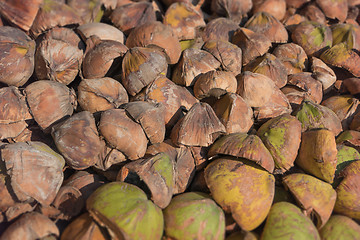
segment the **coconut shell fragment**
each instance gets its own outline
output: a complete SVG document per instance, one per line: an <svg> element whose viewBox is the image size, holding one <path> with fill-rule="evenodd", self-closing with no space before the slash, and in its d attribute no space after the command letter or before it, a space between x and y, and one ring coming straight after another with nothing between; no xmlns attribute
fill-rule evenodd
<svg viewBox="0 0 360 240"><path fill-rule="evenodd" d="M96 36L92 36L87 41L87 47L83 61L82 68L82 73L85 79L101 78L107 76L111 76L117 73L118 69L121 65L121 60L125 53L127 52L128 48L120 42L111 40L101 40Z"/></svg>
<svg viewBox="0 0 360 240"><path fill-rule="evenodd" d="M336 81L336 76L334 71L321 60L317 58L313 57L311 59L311 70L313 74L315 79L316 79L322 83L324 93L328 92Z"/></svg>
<svg viewBox="0 0 360 240"><path fill-rule="evenodd" d="M258 130L257 134L261 139L271 154L275 162L275 166L282 171L287 171L292 167L298 153L298 150L300 146L301 136L301 123L295 117L288 114L284 114L269 120L262 125Z"/></svg>
<svg viewBox="0 0 360 240"><path fill-rule="evenodd" d="M57 27L69 25L82 23L82 20L75 10L68 5L64 3L59 2L55 0L45 0L41 6L31 27L30 31L33 36L37 37L43 32L52 28Z"/></svg>
<svg viewBox="0 0 360 240"><path fill-rule="evenodd" d="M234 74L230 72L222 71L209 71L198 76L194 85L194 93L195 97L201 100L208 97L213 97L219 99L223 95L227 93L235 93L237 89L237 81Z"/></svg>
<svg viewBox="0 0 360 240"><path fill-rule="evenodd" d="M118 180L130 183L132 182L131 178L134 178L134 173L139 176L140 179L145 182L151 193L151 198L156 205L163 209L168 206L170 202L173 195L173 190L175 186L175 166L172 158L171 158L165 153L159 153L152 157L145 159L134 161L129 163L122 167L117 177ZM136 182L132 183L136 184Z"/></svg>
<svg viewBox="0 0 360 240"><path fill-rule="evenodd" d="M269 53L266 53L265 55L256 58L250 62L244 67L244 71L249 71L267 76L274 81L275 85L279 88L281 88L285 86L287 82L287 77L288 73L285 66L282 63L276 56Z"/></svg>
<svg viewBox="0 0 360 240"><path fill-rule="evenodd" d="M333 1L323 0L316 0L316 2L324 13L327 18L336 19L340 21L340 22L344 22L346 20L348 11L348 1L344 0L337 0Z"/></svg>
<svg viewBox="0 0 360 240"><path fill-rule="evenodd" d="M89 213L85 213L80 216L76 218L65 228L61 235L61 240L73 239L84 240L106 240L107 236L99 225L90 217Z"/></svg>
<svg viewBox="0 0 360 240"><path fill-rule="evenodd" d="M176 84L172 81L165 77L159 77L152 83L146 88L145 99L147 101L158 103L164 107L165 111L165 123L167 128L173 126L183 115L182 110L184 109L189 110L198 100L184 87L180 86Z"/></svg>
<svg viewBox="0 0 360 240"><path fill-rule="evenodd" d="M253 113L252 108L248 106L248 105L242 97L235 93L227 93L217 100L213 106L214 112L225 127L227 133L241 132L245 133L249 131L253 124Z"/></svg>
<svg viewBox="0 0 360 240"><path fill-rule="evenodd" d="M238 225L245 231L251 231L260 225L265 219L270 209L274 195L275 181L273 176L267 172L253 165L248 165L240 161L228 159L229 158L220 158L210 163L205 170L205 179L213 198L223 209L226 213L230 213Z"/></svg>
<svg viewBox="0 0 360 240"><path fill-rule="evenodd" d="M320 57L325 63L336 67L340 67L345 69L347 70L356 77L360 77L360 69L359 71L358 66L360 63L360 57L357 52L356 53L353 49L349 49L346 43L339 43L328 49L322 53Z"/></svg>
<svg viewBox="0 0 360 240"><path fill-rule="evenodd" d="M151 2L129 2L131 3L119 6L113 11L109 17L114 26L119 29L127 35L136 27L149 22L156 21L156 16L154 8Z"/></svg>
<svg viewBox="0 0 360 240"><path fill-rule="evenodd" d="M326 47L331 47L332 43L332 36L331 29L327 26L317 22L309 21L304 21L296 26L296 27L292 33L291 38L293 42L301 46L305 51L308 56L317 55L323 51Z"/></svg>
<svg viewBox="0 0 360 240"><path fill-rule="evenodd" d="M172 27L176 35L178 36L179 40L194 39L197 35L197 29L206 25L204 20L202 14L193 7L193 5L185 2L176 2L169 6L169 7L166 11L164 16L163 23Z"/></svg>
<svg viewBox="0 0 360 240"><path fill-rule="evenodd" d="M237 86L238 88L236 93L240 95L250 107L261 107L265 105L270 99L275 90L275 83L268 77L262 74L249 72L250 71L246 71L237 76L238 84Z"/></svg>
<svg viewBox="0 0 360 240"><path fill-rule="evenodd" d="M23 201L34 199L43 205L50 205L55 198L58 191L62 183L63 177L63 172L62 172L65 162L62 156L55 152L49 147L43 143L39 142L28 142L26 143L15 143L6 145L5 147L1 149L1 155L2 159L5 163L7 174L10 176L11 180L10 184L18 200Z"/></svg>
<svg viewBox="0 0 360 240"><path fill-rule="evenodd" d="M35 42L21 30L13 27L5 26L0 26L0 60L3 64L0 65L0 82L9 85L18 87L24 85L32 75L34 70L34 64Z"/></svg>
<svg viewBox="0 0 360 240"><path fill-rule="evenodd" d="M250 0L244 0L246 1L238 0L213 0L215 1L211 1L211 9L217 16L222 17L226 17L239 24L240 23L242 18L250 11L253 5L252 1Z"/></svg>
<svg viewBox="0 0 360 240"><path fill-rule="evenodd" d="M307 174L296 173L288 175L283 178L283 183L286 187L294 196L297 202L299 202L301 207L306 215L310 217L315 215L317 222L317 227L320 228L324 226L329 219L332 213L335 204L336 198L336 192L331 185Z"/></svg>
<svg viewBox="0 0 360 240"><path fill-rule="evenodd" d="M359 104L359 100L355 98L354 98L350 95L341 95L337 96L332 96L328 98L321 103L322 105L327 107L333 111L339 118L341 120L343 129L348 129L349 126L353 116Z"/></svg>
<svg viewBox="0 0 360 240"><path fill-rule="evenodd" d="M153 48L134 47L130 49L126 53L122 62L122 76L121 81L123 85L129 94L133 96L140 92L143 88L147 86L157 78L161 75L166 75L168 66L167 61L165 54L157 49Z"/></svg>
<svg viewBox="0 0 360 240"><path fill-rule="evenodd" d="M32 213L27 213L23 215L9 226L6 230L1 236L0 240L11 239L21 239L25 240L38 239L44 239L49 238L47 239L57 238L60 234L59 230L55 223L45 216L39 213L35 212L30 212Z"/></svg>
<svg viewBox="0 0 360 240"><path fill-rule="evenodd" d="M163 142L165 135L165 126L164 113L164 109L160 107L160 104L155 104L148 102L139 101L135 101L126 104L122 106L127 112L135 121L141 125L147 137L152 144L159 143Z"/></svg>
<svg viewBox="0 0 360 240"><path fill-rule="evenodd" d="M243 133L234 133L222 137L217 140L210 148L208 153L208 157L212 157L216 155L229 155L235 157L245 158L255 162L271 173L273 172L275 164L273 159L270 153L265 146L261 140L257 135L250 135Z"/></svg>
<svg viewBox="0 0 360 240"><path fill-rule="evenodd" d="M356 220L360 220L360 195L359 197L360 191L359 179L360 165L360 161L354 161L347 166L340 174L343 179L340 183L336 189L337 195L336 204L335 202L334 212L350 217Z"/></svg>
<svg viewBox="0 0 360 240"><path fill-rule="evenodd" d="M214 40L231 41L232 36L233 36L235 31L239 28L239 25L235 22L228 18L223 17L219 17L212 20L208 23L206 25L204 29L202 37L205 42L210 40Z"/></svg>
<svg viewBox="0 0 360 240"><path fill-rule="evenodd" d="M55 143L59 151L65 158L67 163L71 168L79 170L93 166L98 160L105 145L100 139L97 130L94 118L90 112L84 111L75 114L68 119L55 126L52 130L52 135Z"/></svg>
<svg viewBox="0 0 360 240"><path fill-rule="evenodd" d="M271 40L263 34L262 33L258 33L250 29L245 28L241 28L237 30L236 30L231 40L231 42L241 48L242 52L242 64L245 65L249 63L252 60L259 56L261 56L266 53L271 46Z"/></svg>
<svg viewBox="0 0 360 240"><path fill-rule="evenodd" d="M40 6L43 1L44 0L34 0L30 2L32 3L27 2L27 0L12 0L10 1L2 1L0 4L0 12L1 16L5 18L10 22L17 26L25 31L29 31L30 27L31 27L36 16Z"/></svg>
<svg viewBox="0 0 360 240"><path fill-rule="evenodd" d="M79 37L71 29L65 28L55 28L46 33L44 37L38 45L35 55L35 72L38 79L41 80L47 79L63 83L66 85L70 84L78 74L81 67L83 55L84 45Z"/></svg>
<svg viewBox="0 0 360 240"><path fill-rule="evenodd" d="M128 95L125 89L121 83L111 78L105 77L104 78L94 79L83 79L78 86L78 96L77 100L80 106L83 110L91 112L91 113L108 110L109 109L118 108L120 105L128 102Z"/></svg>
<svg viewBox="0 0 360 240"><path fill-rule="evenodd" d="M140 124L135 122L127 116L125 109L109 109L111 110L104 111L101 115L99 127L100 132L107 142L109 144L119 150L131 160L135 160L144 156L146 151L147 143L148 141L144 132Z"/></svg>
<svg viewBox="0 0 360 240"><path fill-rule="evenodd" d="M342 128L341 121L335 113L330 109L324 106L305 100L301 104L298 110L294 113L297 118L302 124L302 132L312 129L321 128L326 128L332 131L336 137L341 131L342 133Z"/></svg>
<svg viewBox="0 0 360 240"><path fill-rule="evenodd" d="M112 238L123 239L142 239L147 240L156 239L160 239L163 233L163 223L164 225L163 215L161 209L148 200L146 194L139 188L134 185L123 182L111 182L100 187L90 196L86 203L86 207L89 212L91 217L102 226L107 228Z"/></svg>
<svg viewBox="0 0 360 240"><path fill-rule="evenodd" d="M326 225L322 227L319 231L321 238L321 239L325 240L352 239L356 239L360 238L360 227L355 221L348 217L341 215L332 215L326 224Z"/></svg>
<svg viewBox="0 0 360 240"><path fill-rule="evenodd" d="M296 164L300 166L303 170L329 183L333 182L334 177L337 164L337 151L334 133L329 130L325 129L315 129L302 133L301 143L298 156L296 160Z"/></svg>
<svg viewBox="0 0 360 240"><path fill-rule="evenodd" d="M181 47L178 38L171 27L162 23L157 21L148 22L138 26L133 29L129 35L126 41L126 46L130 48L137 47L146 47L150 45L156 45L164 49L165 53L168 55L170 64L174 64L178 62L181 54Z"/></svg>
<svg viewBox="0 0 360 240"><path fill-rule="evenodd" d="M280 21L270 14L265 12L257 12L247 21L244 27L250 29L255 32L263 34L272 42L277 43L286 43L288 40L288 34L284 26Z"/></svg>
<svg viewBox="0 0 360 240"><path fill-rule="evenodd" d="M225 218L223 210L206 194L198 192L187 192L173 198L169 206L164 211L164 220L165 224L164 229L166 237L173 239L205 239L207 238L220 240L225 239ZM190 226L187 222L191 221ZM197 214L193 215L195 211Z"/></svg>
<svg viewBox="0 0 360 240"><path fill-rule="evenodd" d="M286 68L288 75L298 73L306 70L307 69L308 61L307 55L302 47L296 44L292 43L286 43L278 46L274 49L273 53L277 58L277 59L281 61Z"/></svg>
<svg viewBox="0 0 360 240"><path fill-rule="evenodd" d="M285 236L290 239L301 239L316 240L320 240L319 234L315 226L310 219L301 212L299 208L292 204L287 202L279 202L272 206L265 224L264 229L261 235L261 239L266 240L280 240Z"/></svg>
<svg viewBox="0 0 360 240"><path fill-rule="evenodd" d="M173 143L177 145L198 146L202 146L206 147L212 144L216 139L220 135L226 132L226 130L224 126L217 117L214 112L210 105L206 103L195 103L183 118L178 121L174 127L171 132L171 138ZM190 131L193 134L189 134Z"/></svg>
<svg viewBox="0 0 360 240"><path fill-rule="evenodd" d="M91 22L93 23L88 23L80 25L77 29L77 31L83 39L85 41L93 35L95 35L101 39L102 40L112 40L117 41L123 44L124 44L125 40L125 36L124 33L115 27L111 25L103 23L97 22Z"/></svg>
<svg viewBox="0 0 360 240"><path fill-rule="evenodd" d="M200 74L215 70L220 66L220 63L213 55L206 51L192 48L190 48L183 51L182 55L178 63L174 69L172 76L172 80L177 84L185 86L190 86L194 85L197 76L201 75Z"/></svg>
<svg viewBox="0 0 360 240"><path fill-rule="evenodd" d="M73 111L76 107L76 99L75 95L74 90L70 89L65 85L61 83L48 80L41 80L32 83L25 88L26 99L31 111L31 113L38 124L45 132L49 132L51 125L67 116L72 116Z"/></svg>
<svg viewBox="0 0 360 240"><path fill-rule="evenodd" d="M26 103L25 98L20 92L18 88L14 87L4 87L0 89L0 139L14 138L20 135L22 131L24 131L27 126L26 120L32 119L31 115L30 115L28 107Z"/></svg>

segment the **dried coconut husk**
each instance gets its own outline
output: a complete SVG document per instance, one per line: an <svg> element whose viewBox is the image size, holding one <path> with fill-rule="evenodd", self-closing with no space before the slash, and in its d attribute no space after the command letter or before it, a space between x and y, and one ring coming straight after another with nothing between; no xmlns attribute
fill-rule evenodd
<svg viewBox="0 0 360 240"><path fill-rule="evenodd" d="M220 17L214 19L207 23L206 27L204 29L202 37L203 37L204 42L211 40L213 40L231 41L231 40L236 30L239 29L239 25L230 19L222 17Z"/></svg>
<svg viewBox="0 0 360 240"><path fill-rule="evenodd" d="M211 1L211 9L214 14L219 17L226 17L230 19L236 23L239 24L244 16L246 16L248 12L252 9L253 5L252 1L250 0L244 0L246 1L238 0L213 0L215 1Z"/></svg>
<svg viewBox="0 0 360 240"><path fill-rule="evenodd" d="M177 85L173 82L165 77L160 77L151 84L146 88L145 100L150 102L159 103L164 107L165 111L165 123L168 128L173 126L183 115L182 111L183 109L188 110L198 101L187 89L181 86Z"/></svg>
<svg viewBox="0 0 360 240"><path fill-rule="evenodd" d="M211 145L216 139L220 135L226 132L226 130L224 126L217 117L214 112L212 108L206 103L195 103L186 114L185 116L178 121L174 127L171 132L171 137L172 141L175 145L198 146L202 146L206 147ZM192 134L188 134L190 131Z"/></svg>
<svg viewBox="0 0 360 240"><path fill-rule="evenodd" d="M84 41L85 41L93 35L95 35L101 39L102 40L110 40L117 41L123 44L124 44L125 40L125 36L124 33L115 27L111 25L105 23L95 22L91 22L93 23L88 23L80 25L77 29L77 31Z"/></svg>
<svg viewBox="0 0 360 240"><path fill-rule="evenodd" d="M164 49L165 53L168 55L170 64L174 64L178 62L181 54L181 48L179 40L171 27L155 20L154 22L148 22L134 28L129 35L126 41L126 46L130 48L137 47L146 47L150 45L156 45Z"/></svg>
<svg viewBox="0 0 360 240"><path fill-rule="evenodd" d="M34 70L34 62L35 42L21 30L13 27L6 26L2 26L0 29L0 60L3 64L0 65L0 82L9 85L17 86L18 87L24 85L32 75Z"/></svg>
<svg viewBox="0 0 360 240"><path fill-rule="evenodd" d="M59 190L57 195L51 206L40 206L41 213L45 215L50 218L58 220L69 220L76 216L80 214L83 209L85 205L84 199L83 199L80 191L76 188L69 186L62 186Z"/></svg>
<svg viewBox="0 0 360 240"><path fill-rule="evenodd" d="M292 43L285 43L287 44L282 44L276 47L273 52L273 55L277 57L278 61L279 59L285 67L288 75L298 73L307 70L308 60L307 56L303 48L300 46L296 44Z"/></svg>
<svg viewBox="0 0 360 240"><path fill-rule="evenodd" d="M151 198L154 202L158 206L163 209L168 206L171 200L173 193L173 189L175 185L175 165L173 159L169 157L166 153L159 153L151 157L131 162L122 167L117 177L117 181L123 181L131 183L131 178L134 178L135 173L141 180L145 182L151 193ZM135 182L133 184L137 184Z"/></svg>
<svg viewBox="0 0 360 240"><path fill-rule="evenodd" d="M292 8L299 8L303 5L308 2L310 2L310 0L286 0L287 7L288 6Z"/></svg>
<svg viewBox="0 0 360 240"><path fill-rule="evenodd" d="M265 105L270 99L274 92L276 87L274 82L268 77L264 75L258 73L254 73L246 71L236 77L238 81L238 88L236 93L240 95L250 107L260 107Z"/></svg>
<svg viewBox="0 0 360 240"><path fill-rule="evenodd" d="M210 158L220 154L224 155L228 155L241 158L245 158L256 163L261 166L269 172L272 173L274 169L275 165L273 158L270 153L261 140L257 135L249 135L245 133L234 133L224 136L220 137L210 148L208 153L208 157Z"/></svg>
<svg viewBox="0 0 360 240"><path fill-rule="evenodd" d="M45 0L41 6L31 27L30 31L33 36L36 37L47 30L58 26L62 26L80 24L82 23L82 19L74 9L64 3L58 2L54 0Z"/></svg>
<svg viewBox="0 0 360 240"><path fill-rule="evenodd" d="M190 86L194 85L197 75L198 77L201 73L205 73L209 71L216 70L220 66L220 62L210 53L206 51L193 48L189 48L184 50L180 59L180 60L176 66L173 71L172 77L172 81L180 85L186 86Z"/></svg>
<svg viewBox="0 0 360 240"><path fill-rule="evenodd" d="M26 129L27 125L26 120L32 119L31 115L30 115L28 107L26 103L25 98L20 92L18 88L14 87L4 87L0 89L0 139L14 138L20 135L22 131Z"/></svg>
<svg viewBox="0 0 360 240"><path fill-rule="evenodd" d="M301 142L300 146L299 153L296 160L296 164L301 167L304 171L313 175L329 183L332 183L334 178L337 162L337 151L334 133L327 129L314 129L302 133Z"/></svg>
<svg viewBox="0 0 360 240"><path fill-rule="evenodd" d="M350 94L355 95L359 94L360 92L360 79L358 78L348 78L343 80L343 85Z"/></svg>
<svg viewBox="0 0 360 240"><path fill-rule="evenodd" d="M261 56L266 53L271 46L271 41L264 34L258 33L255 32L249 29L244 28L240 28L235 32L233 37L232 38L231 42L241 48L242 52L242 64L243 66L247 64L252 60L259 56Z"/></svg>
<svg viewBox="0 0 360 240"><path fill-rule="evenodd" d="M65 164L63 157L55 152L48 146L40 142L29 142L25 143L15 143L7 145L1 149L1 156L2 160L5 164L7 173L10 177L10 184L15 195L19 201L25 201L34 199L43 205L50 205L53 200L54 200L63 180L63 173L62 171Z"/></svg>
<svg viewBox="0 0 360 240"><path fill-rule="evenodd" d="M343 144L346 146L352 147L356 149L359 153L360 149L360 131L354 130L348 130L344 131L340 134L337 136L336 141L337 144Z"/></svg>
<svg viewBox="0 0 360 240"><path fill-rule="evenodd" d="M250 71L256 73L262 74L272 79L277 87L280 88L285 86L287 82L287 72L286 68L282 63L275 55L268 53L264 55L256 58L250 62L245 66L243 70L246 71Z"/></svg>
<svg viewBox="0 0 360 240"><path fill-rule="evenodd" d="M324 93L325 93L329 92L336 81L336 76L334 71L321 60L315 57L311 57L311 70L313 74L313 77L322 83Z"/></svg>
<svg viewBox="0 0 360 240"><path fill-rule="evenodd" d="M298 24L307 20L304 16L297 13L296 14L294 9L288 9L287 13L283 20L282 21L286 29L291 33L295 29Z"/></svg>
<svg viewBox="0 0 360 240"><path fill-rule="evenodd" d="M255 32L263 34L272 42L275 43L286 43L288 40L288 34L283 24L277 19L273 16L265 12L258 12L253 15L246 23L244 27L250 29Z"/></svg>
<svg viewBox="0 0 360 240"><path fill-rule="evenodd" d="M114 26L119 29L127 35L136 27L149 22L156 21L156 17L155 12L153 6L151 2L132 2L118 7L113 11L109 17Z"/></svg>
<svg viewBox="0 0 360 240"><path fill-rule="evenodd" d="M200 27L205 27L206 24L201 13L196 10L193 5L185 2L176 2L171 5L166 11L164 16L163 23L172 27L176 35L178 36L179 40L194 39L197 35L197 29Z"/></svg>
<svg viewBox="0 0 360 240"><path fill-rule="evenodd" d="M275 86L274 85L274 89L269 101L264 105L263 106L254 108L254 115L255 119L259 121L268 120L269 118L273 118L287 113L289 114L292 112L292 108L287 98L282 91Z"/></svg>
<svg viewBox="0 0 360 240"><path fill-rule="evenodd" d="M55 223L45 216L39 213L35 212L31 212L23 215L9 226L3 234L2 233L1 239L21 239L25 240L38 239L52 239L52 238L56 239L60 234L59 230Z"/></svg>
<svg viewBox="0 0 360 240"><path fill-rule="evenodd" d="M359 104L359 100L355 98L350 95L340 95L338 96L332 96L328 98L321 103L321 105L325 106L332 110L339 118L341 121L343 129L348 129L348 128L357 109Z"/></svg>
<svg viewBox="0 0 360 240"><path fill-rule="evenodd" d="M310 21L306 21L299 24L295 28L292 33L291 38L293 42L301 46L305 51L308 57L315 55L315 56L320 55L321 52L328 47L331 47L332 43L332 38L331 29L327 26L317 22Z"/></svg>
<svg viewBox="0 0 360 240"><path fill-rule="evenodd" d="M42 129L43 131L48 132L53 124L59 120L63 119L65 117L72 115L73 111L76 107L76 98L74 90L70 89L65 85L61 83L48 80L40 80L32 83L25 88L26 99L31 111L31 113L36 121Z"/></svg>
<svg viewBox="0 0 360 240"><path fill-rule="evenodd" d="M278 19L280 21L285 17L286 11L286 1L284 0L255 0L253 1L253 5L252 12L255 13L262 12L266 12Z"/></svg>
<svg viewBox="0 0 360 240"><path fill-rule="evenodd" d="M156 144L151 145L147 148L146 155L150 155L153 156L159 153L165 153L172 158L175 165L174 170L175 168L175 184L173 188L173 194L183 193L188 188L192 181L194 177L195 173L195 164L194 159L191 152L189 148L184 146L176 147L172 144L170 139L163 142Z"/></svg>
<svg viewBox="0 0 360 240"><path fill-rule="evenodd" d="M148 102L140 101L135 101L123 105L122 108L124 108L127 112L135 121L141 125L147 137L152 144L159 143L163 142L165 135L165 130L164 109L159 105L161 104L156 104Z"/></svg>
<svg viewBox="0 0 360 240"><path fill-rule="evenodd" d="M350 23L340 24L341 23L337 24L331 25L332 34L333 38L333 45L335 45L342 42L346 43L349 49L355 49L360 50L360 29L359 25L349 24Z"/></svg>
<svg viewBox="0 0 360 240"><path fill-rule="evenodd" d="M130 95L134 96L156 79L158 77L161 75L166 75L168 66L166 54L156 48L151 48L136 47L129 49L125 55L122 62L122 76L121 81L123 85L127 91Z"/></svg>
<svg viewBox="0 0 360 240"><path fill-rule="evenodd" d="M125 89L121 83L111 78L103 77L105 78L93 79L83 79L80 83L78 87L78 102L80 106L83 110L88 111L92 113L100 111L103 111L114 108L118 108L120 105L128 102L128 95Z"/></svg>
<svg viewBox="0 0 360 240"><path fill-rule="evenodd" d="M1 16L8 20L8 21L17 26L25 31L29 31L30 27L31 27L36 16L40 6L43 1L44 0L32 0L30 4L27 0L12 0L10 1L1 1L0 4L0 12Z"/></svg>
<svg viewBox="0 0 360 240"><path fill-rule="evenodd" d="M336 193L330 184L320 180L307 174L296 173L288 175L283 178L283 183L286 187L292 193L303 210L304 214L310 217L315 215L317 222L317 227L320 228L324 226L329 219L332 213L335 204L336 198Z"/></svg>
<svg viewBox="0 0 360 240"><path fill-rule="evenodd" d="M235 76L241 73L242 63L242 49L237 46L227 41L219 40L210 40L206 42L203 44L202 49L211 53L221 64L221 66L223 70L232 72Z"/></svg>
<svg viewBox="0 0 360 240"><path fill-rule="evenodd" d="M237 81L233 73L224 71L209 71L198 76L194 85L194 96L200 100L209 97L213 97L219 99L223 95L227 93L235 93L237 89Z"/></svg>
<svg viewBox="0 0 360 240"><path fill-rule="evenodd" d="M131 160L135 160L144 156L146 151L147 143L148 141L144 132L140 124L135 122L127 116L125 109L111 109L103 112L100 119L99 128L101 134L105 139L109 145L114 147L120 151L125 155Z"/></svg>
<svg viewBox="0 0 360 240"><path fill-rule="evenodd" d="M327 20L323 12L318 6L316 3L308 3L302 10L301 8L300 14L302 15L308 20L320 23L321 24L327 25Z"/></svg>
<svg viewBox="0 0 360 240"><path fill-rule="evenodd" d="M303 100L307 99L315 103L320 104L323 96L322 83L314 78L313 79L312 73L308 72L300 72L302 73L293 74L289 76L287 86L281 90L286 94L286 95L291 103L297 104L301 104Z"/></svg>
<svg viewBox="0 0 360 240"><path fill-rule="evenodd" d="M97 78L101 78L107 76L111 76L118 72L121 67L121 59L129 49L121 43L117 41L107 40L101 40L96 36L92 36L86 41L87 46L82 66L82 73L85 78L90 79Z"/></svg>
<svg viewBox="0 0 360 240"><path fill-rule="evenodd" d="M103 0L67 0L66 3L68 5L75 10L76 10L77 14L81 17L83 23L96 22L100 22L103 16L104 12L104 8L102 7L103 3Z"/></svg>
<svg viewBox="0 0 360 240"><path fill-rule="evenodd" d="M342 68L347 70L348 71L356 77L360 77L360 71L358 67L360 63L360 56L353 50L348 48L350 47L345 43L340 43L323 52L320 57L325 63L333 66Z"/></svg>
<svg viewBox="0 0 360 240"><path fill-rule="evenodd" d="M93 219L89 214L90 213L85 213L73 220L64 230L61 235L61 240L71 239L86 240L105 240L109 239L109 237L106 233Z"/></svg>
<svg viewBox="0 0 360 240"><path fill-rule="evenodd" d="M249 131L253 124L253 113L252 108L248 106L248 105L242 97L235 93L227 93L218 100L215 103L213 107L215 113L219 119L225 127L227 133L233 133L238 132L245 133Z"/></svg>
<svg viewBox="0 0 360 240"><path fill-rule="evenodd" d="M339 185L336 189L337 195L336 204L335 202L334 212L338 214L344 215L352 218L355 220L360 220L359 201L359 189L360 187L358 183L359 179L360 161L354 161L349 164L345 169L341 171L340 175L343 178Z"/></svg>
<svg viewBox="0 0 360 240"><path fill-rule="evenodd" d="M337 0L333 1L325 0L316 0L316 2L324 13L327 18L336 19L337 19L341 22L343 22L346 20L348 11L348 1L344 0Z"/></svg>
<svg viewBox="0 0 360 240"><path fill-rule="evenodd" d="M302 132L304 132L313 129L321 128L325 128L331 130L336 137L343 130L342 127L341 122L337 115L330 109L326 107L307 100L304 100L301 104L299 108L293 113L298 119L302 124Z"/></svg>
<svg viewBox="0 0 360 240"><path fill-rule="evenodd" d="M84 45L79 37L75 33L73 30L66 28L54 28L46 33L38 45L35 55L35 72L38 79L42 80L47 79L63 83L68 85L75 79L79 72L82 62Z"/></svg>
<svg viewBox="0 0 360 240"><path fill-rule="evenodd" d="M101 156L98 160L99 160L94 166L95 168L104 172L109 170L110 171L115 168L112 168L113 165L116 166L120 165L126 162L127 160L125 155L117 149L106 146Z"/></svg>
<svg viewBox="0 0 360 240"><path fill-rule="evenodd" d="M52 136L57 147L57 148L64 157L68 165L73 169L80 170L93 166L98 160L105 146L104 142L100 140L97 130L94 118L90 112L84 111L76 114L55 126L52 130Z"/></svg>

